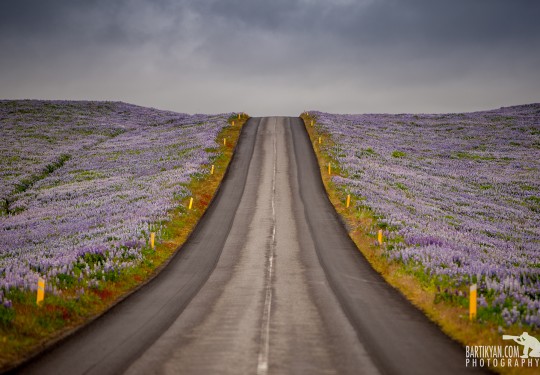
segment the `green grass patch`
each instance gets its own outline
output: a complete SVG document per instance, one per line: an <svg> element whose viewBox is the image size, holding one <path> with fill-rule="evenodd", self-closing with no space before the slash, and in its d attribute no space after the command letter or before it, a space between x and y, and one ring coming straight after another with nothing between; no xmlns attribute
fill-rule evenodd
<svg viewBox="0 0 540 375"><path fill-rule="evenodd" d="M399 183L399 182L395 184L396 187L401 190L406 191L408 190L407 186L402 183Z"/></svg>
<svg viewBox="0 0 540 375"><path fill-rule="evenodd" d="M486 156L475 154L470 153L463 151L459 151L461 152L454 153L452 156L453 158L471 160L482 160L486 161L495 160L495 158L491 156Z"/></svg>
<svg viewBox="0 0 540 375"><path fill-rule="evenodd" d="M372 157L378 155L371 147L368 148L360 150L362 151L355 152L355 156L359 158L368 157Z"/></svg>
<svg viewBox="0 0 540 375"><path fill-rule="evenodd" d="M534 212L539 213L540 213L540 197L536 196L531 196L526 198L525 199L525 204L528 208Z"/></svg>

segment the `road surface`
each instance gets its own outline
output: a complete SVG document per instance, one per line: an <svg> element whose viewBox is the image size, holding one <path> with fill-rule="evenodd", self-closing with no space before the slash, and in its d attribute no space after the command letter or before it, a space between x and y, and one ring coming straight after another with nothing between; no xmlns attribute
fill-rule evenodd
<svg viewBox="0 0 540 375"><path fill-rule="evenodd" d="M17 371L23 373L56 374L299 374L455 374L465 372L465 352L460 346L448 338L400 294L389 286L369 265L355 247L326 196L310 141L300 119L283 117L251 118L243 129L236 153L218 194L187 243L158 277L116 306L103 316Z"/></svg>

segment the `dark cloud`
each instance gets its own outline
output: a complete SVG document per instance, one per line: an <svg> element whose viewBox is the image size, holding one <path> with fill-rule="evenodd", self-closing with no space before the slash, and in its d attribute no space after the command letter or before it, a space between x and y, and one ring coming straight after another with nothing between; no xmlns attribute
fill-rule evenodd
<svg viewBox="0 0 540 375"><path fill-rule="evenodd" d="M197 0L47 1L9 0L3 2L0 16L0 98L58 98L119 100L187 112L210 112L244 110L253 114L297 114L306 107L338 112L456 111L480 109L527 102L539 101L540 76L537 72L540 61L540 3L536 1L476 0L356 0L273 0Z"/></svg>

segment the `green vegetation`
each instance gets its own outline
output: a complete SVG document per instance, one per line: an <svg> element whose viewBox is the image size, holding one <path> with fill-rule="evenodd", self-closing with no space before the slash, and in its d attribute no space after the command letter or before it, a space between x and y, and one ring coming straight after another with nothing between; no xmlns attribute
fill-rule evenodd
<svg viewBox="0 0 540 375"><path fill-rule="evenodd" d="M366 157L370 157L378 155L370 146L369 148L367 148L355 153L355 156L359 158Z"/></svg>
<svg viewBox="0 0 540 375"><path fill-rule="evenodd" d="M540 197L536 196L532 196L525 198L525 203L529 209L535 212L540 212Z"/></svg>
<svg viewBox="0 0 540 375"><path fill-rule="evenodd" d="M495 160L495 158L490 156L484 156L476 154L472 154L464 151L460 152L458 152L451 156L454 158L462 159L475 160Z"/></svg>

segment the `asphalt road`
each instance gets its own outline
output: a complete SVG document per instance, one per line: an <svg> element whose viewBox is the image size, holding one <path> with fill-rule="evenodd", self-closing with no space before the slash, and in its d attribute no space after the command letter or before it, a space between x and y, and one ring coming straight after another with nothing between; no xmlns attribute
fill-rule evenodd
<svg viewBox="0 0 540 375"><path fill-rule="evenodd" d="M236 153L218 194L189 240L160 275L91 324L16 371L22 373L57 374L296 374L453 374L465 372L465 352L460 346L448 338L418 310L374 272L355 247L326 196L310 141L300 119L281 117L251 118L243 129Z"/></svg>

